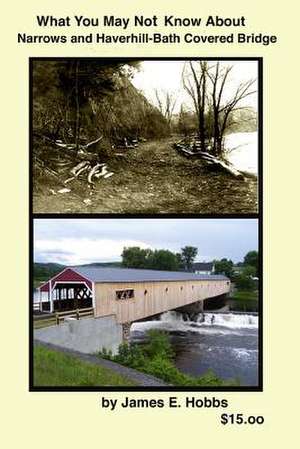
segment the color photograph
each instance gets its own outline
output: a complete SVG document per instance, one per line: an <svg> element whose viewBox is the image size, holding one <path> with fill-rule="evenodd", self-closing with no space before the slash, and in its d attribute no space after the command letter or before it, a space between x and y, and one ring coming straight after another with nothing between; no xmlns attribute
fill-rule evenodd
<svg viewBox="0 0 300 449"><path fill-rule="evenodd" d="M149 389L203 388L256 389L261 386L261 304L260 285L261 277L257 219L92 219L34 219L34 262L32 270L32 299L31 308L33 332L33 376L31 389L58 387L98 388Z"/></svg>

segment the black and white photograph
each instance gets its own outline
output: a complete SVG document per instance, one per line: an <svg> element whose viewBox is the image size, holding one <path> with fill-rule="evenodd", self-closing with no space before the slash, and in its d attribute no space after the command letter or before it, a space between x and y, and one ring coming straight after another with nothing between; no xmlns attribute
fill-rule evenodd
<svg viewBox="0 0 300 449"><path fill-rule="evenodd" d="M260 154L260 108L262 83L260 58L168 59L30 58L31 147L32 201L33 213L76 214L80 213L95 214L258 214L258 181Z"/></svg>

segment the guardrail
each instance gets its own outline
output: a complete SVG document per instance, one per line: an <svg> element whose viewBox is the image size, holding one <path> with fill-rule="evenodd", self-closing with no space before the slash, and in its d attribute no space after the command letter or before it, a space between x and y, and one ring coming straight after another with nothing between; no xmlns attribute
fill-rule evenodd
<svg viewBox="0 0 300 449"><path fill-rule="evenodd" d="M35 316L33 319L34 329L38 329L44 327L61 324L67 318L74 318L78 320L87 317L94 317L94 308L90 307L91 308L85 308L67 311L48 314Z"/></svg>
<svg viewBox="0 0 300 449"><path fill-rule="evenodd" d="M56 323L58 326L62 320L63 322L65 318L75 318L78 320L84 317L94 316L94 308L90 307L91 308L85 308L73 310L71 311L59 312L55 314L56 318Z"/></svg>

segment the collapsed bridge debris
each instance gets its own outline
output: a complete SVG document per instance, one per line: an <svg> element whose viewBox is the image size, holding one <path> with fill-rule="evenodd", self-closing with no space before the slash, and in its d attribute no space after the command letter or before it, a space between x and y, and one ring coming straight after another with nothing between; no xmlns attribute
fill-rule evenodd
<svg viewBox="0 0 300 449"><path fill-rule="evenodd" d="M86 144L82 144L64 143L60 140L54 140L46 136L38 135L36 136L51 143L53 147L50 153L43 157L36 158L35 163L37 163L41 170L50 174L58 178L63 178L69 176L63 181L63 184L67 184L74 180L80 178L84 175L87 180L89 187L94 187L94 179L100 179L102 176L105 180L115 174L109 170L107 164L99 160L99 154L95 152L90 152L91 148L102 140L103 136L100 137Z"/></svg>
<svg viewBox="0 0 300 449"><path fill-rule="evenodd" d="M239 179L244 179L244 175L240 172L234 168L234 166L227 161L223 159L218 158L210 153L201 150L201 141L194 137L190 138L185 138L174 144L174 148L181 154L189 158L197 158L203 160L208 165L212 166L213 168L220 169ZM210 145L207 145L207 149L210 150Z"/></svg>
<svg viewBox="0 0 300 449"><path fill-rule="evenodd" d="M98 179L102 176L105 180L110 177L115 173L109 172L107 168L107 164L103 163L97 163L92 167L90 162L85 160L76 165L70 172L74 176L72 176L64 181L64 185L79 177L83 172L88 172L87 176L87 180L89 185L94 185L93 178L94 177Z"/></svg>

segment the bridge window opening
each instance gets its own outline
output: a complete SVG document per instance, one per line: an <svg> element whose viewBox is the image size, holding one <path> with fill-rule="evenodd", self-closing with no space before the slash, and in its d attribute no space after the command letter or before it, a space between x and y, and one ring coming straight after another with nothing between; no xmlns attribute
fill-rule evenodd
<svg viewBox="0 0 300 449"><path fill-rule="evenodd" d="M144 295L148 295L146 294L148 293L146 289L144 292Z"/></svg>
<svg viewBox="0 0 300 449"><path fill-rule="evenodd" d="M54 312L59 312L78 309L84 308L88 308L93 306L93 300L91 291L85 283L60 282L55 285L52 291L52 295L53 309ZM50 309L50 303L48 302L49 307Z"/></svg>
<svg viewBox="0 0 300 449"><path fill-rule="evenodd" d="M165 291L168 292L168 287L166 287Z"/></svg>
<svg viewBox="0 0 300 449"><path fill-rule="evenodd" d="M120 290L116 291L116 299L119 300L125 300L129 299L134 298L134 290L132 289L129 289L125 290Z"/></svg>
<svg viewBox="0 0 300 449"><path fill-rule="evenodd" d="M181 290L183 290L183 286L181 286Z"/></svg>

